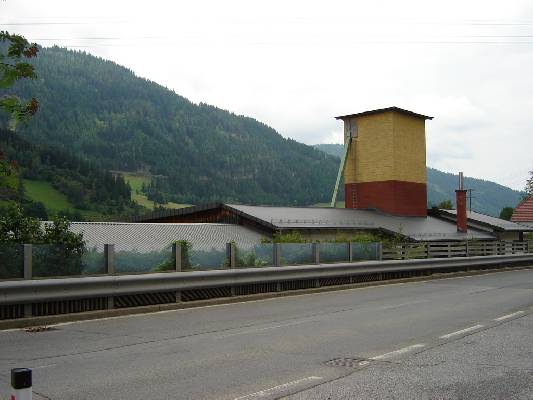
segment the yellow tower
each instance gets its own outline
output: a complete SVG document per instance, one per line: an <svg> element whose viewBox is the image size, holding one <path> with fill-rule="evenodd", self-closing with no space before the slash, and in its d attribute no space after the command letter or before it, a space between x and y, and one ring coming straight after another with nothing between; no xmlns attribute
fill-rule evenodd
<svg viewBox="0 0 533 400"><path fill-rule="evenodd" d="M355 114L336 117L344 122L345 146L348 146L343 173L345 185L345 208L370 209L377 209L390 214L408 216L427 216L426 164L425 120L433 118L395 107L389 107Z"/></svg>

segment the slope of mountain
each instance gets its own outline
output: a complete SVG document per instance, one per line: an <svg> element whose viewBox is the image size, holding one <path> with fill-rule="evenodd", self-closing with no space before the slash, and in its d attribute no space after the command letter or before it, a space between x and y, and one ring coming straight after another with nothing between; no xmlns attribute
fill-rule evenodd
<svg viewBox="0 0 533 400"><path fill-rule="evenodd" d="M515 207L520 201L522 197L521 193L497 183L480 179L465 177L465 183L466 187L473 190L472 205L472 210L497 217L503 207ZM451 200L455 205L455 192L458 182L458 176L450 173L440 171L436 169L427 167L427 176L428 202L430 206L437 204L445 200ZM340 158L342 156L343 146L339 144L320 144L314 146L318 149Z"/></svg>
<svg viewBox="0 0 533 400"><path fill-rule="evenodd" d="M39 211L35 216L45 217L46 212L41 212L45 208L50 216L60 213L71 215L76 219L96 217L101 218L125 214L135 214L144 212L142 208L131 202L130 197L130 187L122 177L114 176L97 165L53 146L32 144L18 134L8 130L0 129L0 148L6 159L16 161L17 167L14 171L15 176L9 177L0 176L0 187L4 189L0 193L0 202L6 203L13 202L22 204L27 211L31 209ZM16 178L17 184L9 191L6 178Z"/></svg>
<svg viewBox="0 0 533 400"><path fill-rule="evenodd" d="M153 176L160 176L147 189L148 197L160 202L193 203L220 201L271 204L310 204L328 200L330 188L334 181L338 163L337 159L314 148L283 137L270 127L251 118L236 115L206 104L197 105L156 83L137 77L129 70L114 63L83 53L55 47L42 49L34 62L38 78L33 81L16 83L15 92L23 98L34 96L40 100L40 111L26 126L18 126L19 133L35 143L53 145L90 160L107 169L125 171L147 171Z"/></svg>

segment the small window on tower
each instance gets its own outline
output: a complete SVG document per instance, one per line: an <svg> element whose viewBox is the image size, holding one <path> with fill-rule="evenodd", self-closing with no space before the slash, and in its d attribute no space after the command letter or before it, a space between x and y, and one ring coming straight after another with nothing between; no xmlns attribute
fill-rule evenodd
<svg viewBox="0 0 533 400"><path fill-rule="evenodd" d="M357 138L358 134L356 121L354 120L350 120L349 123L349 138L354 139L352 138Z"/></svg>

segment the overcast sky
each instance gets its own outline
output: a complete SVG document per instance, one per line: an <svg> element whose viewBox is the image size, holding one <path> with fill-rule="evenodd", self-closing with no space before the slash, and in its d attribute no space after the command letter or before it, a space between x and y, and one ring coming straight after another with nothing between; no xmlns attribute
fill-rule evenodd
<svg viewBox="0 0 533 400"><path fill-rule="evenodd" d="M523 189L529 170L533 169L533 0L391 1L249 1L214 0L174 1L38 1L0 0L0 29L22 34L44 46L57 45L82 50L124 65L139 75L155 81L196 102L206 102L239 114L251 116L273 127L283 135L308 144L342 142L342 126L334 116L394 105L436 117L427 123L428 165L449 172L465 171L466 175L491 180L518 189Z"/></svg>

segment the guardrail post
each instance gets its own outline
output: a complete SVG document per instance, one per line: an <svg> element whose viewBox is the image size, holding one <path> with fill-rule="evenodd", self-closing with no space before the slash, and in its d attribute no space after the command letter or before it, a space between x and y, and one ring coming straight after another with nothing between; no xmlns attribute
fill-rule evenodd
<svg viewBox="0 0 533 400"><path fill-rule="evenodd" d="M236 247L235 243L227 243L226 246L226 255L228 262L228 267L232 269L236 267Z"/></svg>
<svg viewBox="0 0 533 400"><path fill-rule="evenodd" d="M181 243L176 243L176 242L172 244L172 251L174 263L174 268L176 272L181 272L182 270L182 247Z"/></svg>
<svg viewBox="0 0 533 400"><path fill-rule="evenodd" d="M273 265L279 267L281 266L281 245L278 243L274 243L273 246Z"/></svg>
<svg viewBox="0 0 533 400"><path fill-rule="evenodd" d="M347 245L348 256L348 260L349 262L353 262L352 246L352 242L348 242Z"/></svg>
<svg viewBox="0 0 533 400"><path fill-rule="evenodd" d="M114 244L106 244L105 243L104 248L105 270L107 274L111 275L115 273L114 262Z"/></svg>
<svg viewBox="0 0 533 400"><path fill-rule="evenodd" d="M11 400L32 400L32 370L27 368L15 368L11 370L11 381L12 391Z"/></svg>
<svg viewBox="0 0 533 400"><path fill-rule="evenodd" d="M231 242L233 243L227 243L226 246L226 255L228 262L228 268L232 269L236 268L236 247L235 243ZM235 296L235 286L231 284L231 296Z"/></svg>
<svg viewBox="0 0 533 400"><path fill-rule="evenodd" d="M320 264L320 254L319 243L312 243L312 255L313 263L316 264Z"/></svg>
<svg viewBox="0 0 533 400"><path fill-rule="evenodd" d="M181 272L182 268L182 243L176 242L175 241L172 245L172 252L174 264L174 268L176 272ZM176 302L180 302L181 300L181 291L176 291L175 295L176 297Z"/></svg>
<svg viewBox="0 0 533 400"><path fill-rule="evenodd" d="M383 260L383 244L382 242L378 242L376 245L376 260L380 260L379 261Z"/></svg>
<svg viewBox="0 0 533 400"><path fill-rule="evenodd" d="M105 269L107 275L112 275L115 273L114 262L114 244L104 244L104 249ZM107 309L114 309L114 297L111 295L107 297Z"/></svg>
<svg viewBox="0 0 533 400"><path fill-rule="evenodd" d="M33 274L32 269L33 271L32 264L32 244L23 244L23 276L25 280L31 280ZM32 317L32 304L27 302L24 306L24 317Z"/></svg>
<svg viewBox="0 0 533 400"><path fill-rule="evenodd" d="M320 252L319 243L314 242L316 243L312 243L311 247L312 253L312 259L314 264L320 264ZM315 278L314 283L314 287L318 288L319 286L320 288L320 280Z"/></svg>

